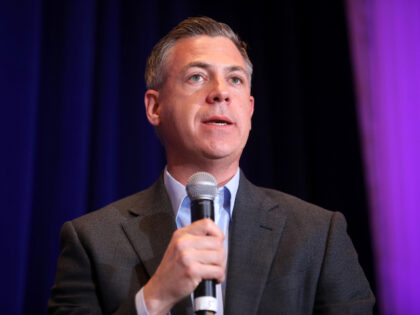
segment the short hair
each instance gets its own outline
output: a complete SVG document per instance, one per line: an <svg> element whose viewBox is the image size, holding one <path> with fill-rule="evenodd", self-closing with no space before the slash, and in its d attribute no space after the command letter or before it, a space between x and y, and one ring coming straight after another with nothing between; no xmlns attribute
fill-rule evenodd
<svg viewBox="0 0 420 315"><path fill-rule="evenodd" d="M239 37L227 24L218 22L208 17L193 17L182 21L157 43L153 48L146 62L145 79L147 88L157 90L161 88L165 82L165 71L166 61L169 53L178 40L185 38L189 38L202 35L206 35L212 37L222 36L231 40L237 48L244 59L250 80L252 75L253 66L248 56L246 43L239 38Z"/></svg>

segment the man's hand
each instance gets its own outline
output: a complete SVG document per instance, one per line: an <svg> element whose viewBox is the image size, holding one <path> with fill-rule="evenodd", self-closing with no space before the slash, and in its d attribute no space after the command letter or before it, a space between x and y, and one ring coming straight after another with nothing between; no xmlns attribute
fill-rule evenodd
<svg viewBox="0 0 420 315"><path fill-rule="evenodd" d="M146 306L150 314L167 314L174 305L183 298L191 294L198 285L204 279L215 279L218 283L223 282L225 278L226 254L223 243L225 236L219 227L211 219L204 219L195 222L188 226L175 231L162 260L156 272L145 286L143 292Z"/></svg>

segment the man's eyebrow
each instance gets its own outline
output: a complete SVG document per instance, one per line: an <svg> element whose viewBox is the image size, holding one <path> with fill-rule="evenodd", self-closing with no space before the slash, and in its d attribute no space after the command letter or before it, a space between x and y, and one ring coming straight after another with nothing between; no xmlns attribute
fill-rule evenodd
<svg viewBox="0 0 420 315"><path fill-rule="evenodd" d="M196 67L206 69L211 68L211 65L208 63L200 61L195 61L197 62L193 62L189 63L183 67L182 72L184 72L190 68ZM224 71L225 73L229 73L233 72L238 71L249 77L249 73L248 72L244 67L236 65L232 65L234 66L228 66Z"/></svg>
<svg viewBox="0 0 420 315"><path fill-rule="evenodd" d="M189 63L182 68L185 70L189 68L196 67L207 69L206 68L211 68L211 65L205 62L199 61L195 62L193 62ZM246 74L248 74L247 70L241 66L230 66L225 69L225 72L228 72L226 73L237 71L243 72Z"/></svg>
<svg viewBox="0 0 420 315"><path fill-rule="evenodd" d="M198 61L197 62L193 62L189 63L183 67L183 71L184 71L190 68L195 67L203 68L205 69L210 67L210 64L204 62Z"/></svg>
<svg viewBox="0 0 420 315"><path fill-rule="evenodd" d="M238 71L243 73L244 74L248 76L249 75L247 70L241 66L231 66L226 69L227 74L228 73Z"/></svg>

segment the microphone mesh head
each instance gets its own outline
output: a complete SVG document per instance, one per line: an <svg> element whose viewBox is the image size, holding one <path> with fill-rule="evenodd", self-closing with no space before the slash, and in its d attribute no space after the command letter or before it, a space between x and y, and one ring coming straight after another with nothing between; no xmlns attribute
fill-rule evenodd
<svg viewBox="0 0 420 315"><path fill-rule="evenodd" d="M197 172L190 177L187 183L186 189L188 197L192 200L197 200L201 199L214 200L217 194L217 190L218 188L216 179L210 174L206 172Z"/></svg>

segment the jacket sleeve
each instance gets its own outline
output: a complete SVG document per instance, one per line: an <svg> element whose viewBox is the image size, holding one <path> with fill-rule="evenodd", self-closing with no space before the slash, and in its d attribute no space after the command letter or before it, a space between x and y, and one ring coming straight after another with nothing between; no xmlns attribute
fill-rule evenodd
<svg viewBox="0 0 420 315"><path fill-rule="evenodd" d="M346 231L347 224L344 217L341 213L335 212L331 219L327 242L315 300L314 314L372 314L372 311L375 299L368 282L358 261L358 257L353 245Z"/></svg>
<svg viewBox="0 0 420 315"><path fill-rule="evenodd" d="M61 229L60 238L60 245L61 251L58 260L55 282L51 290L51 295L48 304L48 314L101 314L105 313L118 314L136 314L135 305L135 296L128 296L126 300L115 310L108 312L103 310L99 290L95 280L94 267L86 250L81 242L72 222L66 222Z"/></svg>

